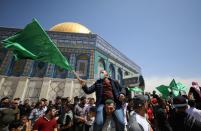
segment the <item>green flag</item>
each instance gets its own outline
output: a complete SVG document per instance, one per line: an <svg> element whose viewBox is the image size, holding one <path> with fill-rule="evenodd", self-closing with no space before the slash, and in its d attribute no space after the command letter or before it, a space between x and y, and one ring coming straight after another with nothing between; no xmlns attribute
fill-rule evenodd
<svg viewBox="0 0 201 131"><path fill-rule="evenodd" d="M176 83L174 79L173 79L169 85L170 90L171 89L174 96L178 96L179 95L179 91L184 90L185 92L185 87L186 89L185 85L184 85L181 83L180 82Z"/></svg>
<svg viewBox="0 0 201 131"><path fill-rule="evenodd" d="M186 90L186 86L180 82L177 83L177 88L174 90L178 90L181 91L181 90L185 91Z"/></svg>
<svg viewBox="0 0 201 131"><path fill-rule="evenodd" d="M179 82L176 84L176 87L173 87L173 95L176 96L180 95L180 91L185 91L186 88L185 85Z"/></svg>
<svg viewBox="0 0 201 131"><path fill-rule="evenodd" d="M173 92L173 96L178 96L179 94L179 90L178 92L177 87L178 89L176 81L173 79L169 85L169 89L170 87L172 94Z"/></svg>
<svg viewBox="0 0 201 131"><path fill-rule="evenodd" d="M168 86L162 85L159 86L155 88L161 93L164 98L166 98L170 95L169 94Z"/></svg>
<svg viewBox="0 0 201 131"><path fill-rule="evenodd" d="M33 19L31 23L27 25L24 29L13 36L10 37L2 41L4 45L5 48L10 48L12 49L16 60L21 59L28 59L37 60L54 64L68 70L72 70L73 69L69 64L65 57L64 57L60 51L56 46L52 40L50 39L48 35L40 25L37 21L36 19Z"/></svg>
<svg viewBox="0 0 201 131"><path fill-rule="evenodd" d="M143 92L143 89L138 87L129 87L128 89L129 91L138 92Z"/></svg>
<svg viewBox="0 0 201 131"><path fill-rule="evenodd" d="M171 90L178 87L177 86L177 85L174 79L173 79L169 85L169 87Z"/></svg>
<svg viewBox="0 0 201 131"><path fill-rule="evenodd" d="M178 96L179 95L179 91L177 90L173 90L173 96Z"/></svg>

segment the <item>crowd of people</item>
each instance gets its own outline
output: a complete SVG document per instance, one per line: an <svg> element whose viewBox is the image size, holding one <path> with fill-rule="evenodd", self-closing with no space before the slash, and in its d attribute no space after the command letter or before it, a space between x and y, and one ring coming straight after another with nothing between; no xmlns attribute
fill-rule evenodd
<svg viewBox="0 0 201 131"><path fill-rule="evenodd" d="M192 82L192 86L189 91L188 95L181 95L173 97L172 95L165 99L158 95L155 92L135 95L132 99L128 97L126 89L120 86L117 81L110 79L106 71L101 71L100 78L92 86L88 87L86 81L79 79L82 89L88 94L95 92L96 94L96 98L87 98L86 96L78 97L78 96L71 100L71 98L67 97L65 98L58 96L52 101L43 98L36 102L31 102L27 99L23 102L18 98L11 99L8 97L1 98L0 105L0 131L66 131L201 131L201 92L201 88L196 82Z"/></svg>

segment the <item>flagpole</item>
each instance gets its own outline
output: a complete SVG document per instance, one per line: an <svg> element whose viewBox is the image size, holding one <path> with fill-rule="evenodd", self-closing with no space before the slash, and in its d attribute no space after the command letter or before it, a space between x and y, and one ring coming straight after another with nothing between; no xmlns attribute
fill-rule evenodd
<svg viewBox="0 0 201 131"><path fill-rule="evenodd" d="M80 80L80 78L78 74L76 74L78 73L74 71L76 70L72 70L73 74L75 75L78 80Z"/></svg>
<svg viewBox="0 0 201 131"><path fill-rule="evenodd" d="M81 79L78 74L78 73L75 72L75 70L72 70L72 71L78 80L80 81Z"/></svg>

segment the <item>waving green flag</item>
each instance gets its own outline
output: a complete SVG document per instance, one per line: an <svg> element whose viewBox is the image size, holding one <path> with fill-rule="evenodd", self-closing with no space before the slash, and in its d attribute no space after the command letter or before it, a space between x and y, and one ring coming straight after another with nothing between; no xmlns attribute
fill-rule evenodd
<svg viewBox="0 0 201 131"><path fill-rule="evenodd" d="M17 34L6 39L2 41L4 45L5 48L11 48L13 51L16 60L21 59L28 59L37 60L50 63L55 64L63 68L68 70L72 70L73 69L69 64L65 57L64 57L60 51L56 46L52 40L50 39L48 35L40 25L35 18L34 20L29 24L21 31L17 33Z"/></svg>
<svg viewBox="0 0 201 131"><path fill-rule="evenodd" d="M184 90L182 91L185 91L186 88L185 85L180 82L176 83L177 82L173 79L170 84L169 87L172 91L174 96L178 96L180 91Z"/></svg>
<svg viewBox="0 0 201 131"><path fill-rule="evenodd" d="M138 87L129 87L128 89L129 91L138 92L143 92L143 89Z"/></svg>
<svg viewBox="0 0 201 131"><path fill-rule="evenodd" d="M177 83L177 88L174 90L178 90L181 91L181 90L185 91L186 90L186 86L180 82Z"/></svg>
<svg viewBox="0 0 201 131"><path fill-rule="evenodd" d="M162 85L159 86L155 88L161 93L164 98L166 98L170 95L169 94L168 86Z"/></svg>
<svg viewBox="0 0 201 131"><path fill-rule="evenodd" d="M169 87L171 90L178 87L177 86L177 85L174 79L173 79L169 85Z"/></svg>

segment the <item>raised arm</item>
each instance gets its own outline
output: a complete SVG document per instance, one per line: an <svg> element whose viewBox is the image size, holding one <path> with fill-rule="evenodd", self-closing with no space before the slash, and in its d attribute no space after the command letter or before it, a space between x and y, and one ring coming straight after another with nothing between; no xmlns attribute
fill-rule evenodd
<svg viewBox="0 0 201 131"><path fill-rule="evenodd" d="M86 94L90 94L94 92L95 92L96 84L95 82L92 86L88 87L87 86L86 81L81 79L78 79L82 87L82 88Z"/></svg>
<svg viewBox="0 0 201 131"><path fill-rule="evenodd" d="M92 86L88 87L87 86L86 84L82 86L82 88L86 94L90 94L94 92L95 92L96 84L95 82Z"/></svg>

